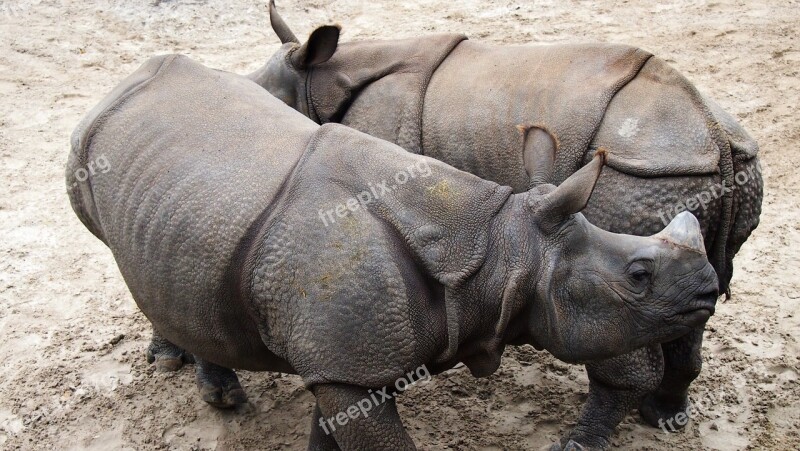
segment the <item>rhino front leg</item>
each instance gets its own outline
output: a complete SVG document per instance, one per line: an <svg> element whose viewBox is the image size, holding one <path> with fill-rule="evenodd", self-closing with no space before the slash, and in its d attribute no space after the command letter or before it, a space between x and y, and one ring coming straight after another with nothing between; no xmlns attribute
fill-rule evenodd
<svg viewBox="0 0 800 451"><path fill-rule="evenodd" d="M340 449L331 431L329 426L325 424L325 419L319 406L318 402L315 407L311 425L311 431L308 450L311 451L339 451ZM323 429L322 425L327 426Z"/></svg>
<svg viewBox="0 0 800 451"><path fill-rule="evenodd" d="M248 400L246 394L233 370L212 363L196 357L196 382L203 400L213 406L219 408L232 408L241 404L246 404Z"/></svg>
<svg viewBox="0 0 800 451"><path fill-rule="evenodd" d="M317 410L309 444L309 450L323 450L334 449L331 435L341 450L415 450L416 448L411 438L406 431L398 414L394 398L386 399L381 390L370 390L357 386L337 384L316 385L313 390L317 401Z"/></svg>
<svg viewBox="0 0 800 451"><path fill-rule="evenodd" d="M664 365L662 351L660 345L653 345L613 358L591 363L586 366L590 383L588 399L582 410L576 425L569 434L551 447L551 451L564 450L604 450L610 447L610 439L616 427L632 409L638 406L646 394L656 389L661 381Z"/></svg>
<svg viewBox="0 0 800 451"><path fill-rule="evenodd" d="M641 416L650 424L655 427L660 427L665 430L675 431L684 427L687 423L684 418L680 423L674 418L680 413L689 414L689 405L688 390L690 385L699 374L702 367L702 356L701 352L704 329L700 328L671 342L662 345L665 363L664 376L657 390L647 395L639 408Z"/></svg>
<svg viewBox="0 0 800 451"><path fill-rule="evenodd" d="M157 370L163 372L177 371L185 364L195 363L193 356L164 338L153 327L151 341L146 352L147 363L154 363Z"/></svg>

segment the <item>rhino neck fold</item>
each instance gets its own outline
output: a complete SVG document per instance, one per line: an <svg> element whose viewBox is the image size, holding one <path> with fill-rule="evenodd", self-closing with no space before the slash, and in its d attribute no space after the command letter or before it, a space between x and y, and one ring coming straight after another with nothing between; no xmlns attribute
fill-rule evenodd
<svg viewBox="0 0 800 451"><path fill-rule="evenodd" d="M457 305L456 311L471 313L462 317L458 323L459 342L456 349L451 348L440 360L455 359L464 362L474 376L483 378L497 371L506 344L520 342L529 343L534 341L526 335L528 312L525 294L531 292L532 281L536 280L538 267L535 263L538 246L530 242L528 227L529 217L525 213L525 202L519 202L519 196L512 195L498 214L493 217L488 229L488 241L485 258L482 264L463 285L447 291L448 304Z"/></svg>
<svg viewBox="0 0 800 451"><path fill-rule="evenodd" d="M341 44L330 60L313 68L310 72L306 82L309 116L319 123L339 122L397 144L414 153L421 153L421 126L423 101L428 84L433 73L456 46L467 37L459 34L442 34L418 38L384 41L365 41ZM377 123L372 118L381 118Z"/></svg>

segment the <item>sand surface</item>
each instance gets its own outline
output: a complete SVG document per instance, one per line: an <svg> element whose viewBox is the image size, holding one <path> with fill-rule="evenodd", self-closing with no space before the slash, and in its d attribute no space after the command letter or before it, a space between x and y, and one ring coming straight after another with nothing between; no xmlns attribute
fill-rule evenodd
<svg viewBox="0 0 800 451"><path fill-rule="evenodd" d="M240 372L251 403L238 411L222 412L205 405L196 393L192 366L171 374L156 373L143 359L150 329L126 289L109 251L80 224L67 202L63 175L71 131L91 106L147 58L160 53L184 53L211 67L242 73L256 69L279 45L269 27L264 1L147 1L0 0L0 329L0 449L306 449L313 400L296 377ZM676 1L669 5L632 1L407 1L378 3L285 0L279 6L298 36L306 36L315 25L336 21L344 26L343 40L402 37L434 32L466 32L472 39L493 43L605 41L638 45L667 60L742 122L760 144L766 170L766 193L762 223L737 257L732 299L719 307L707 330L705 367L692 392L700 410L684 432L670 435L645 425L634 411L620 426L612 441L619 449L800 449L800 385L798 381L800 322L799 225L800 106L800 1ZM573 425L588 388L584 370L524 347L508 351L500 370L489 379L473 380L464 369L452 370L401 398L401 412L416 443L423 449L536 449L551 442Z"/></svg>

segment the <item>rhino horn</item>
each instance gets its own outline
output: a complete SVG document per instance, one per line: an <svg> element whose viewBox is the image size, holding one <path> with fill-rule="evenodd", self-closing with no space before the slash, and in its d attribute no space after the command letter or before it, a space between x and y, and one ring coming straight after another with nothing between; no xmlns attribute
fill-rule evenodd
<svg viewBox="0 0 800 451"><path fill-rule="evenodd" d="M555 189L545 196L546 211L542 212L543 217L548 221L558 223L569 215L580 212L587 204L605 163L606 155L606 150L601 148L597 150L592 161L573 174Z"/></svg>
<svg viewBox="0 0 800 451"><path fill-rule="evenodd" d="M299 41L282 18L277 11L274 0L270 0L269 5L270 21L273 29L283 44L291 42L299 43Z"/></svg>
<svg viewBox="0 0 800 451"><path fill-rule="evenodd" d="M655 235L654 237L670 243L680 247L686 248L705 255L706 253L702 232L698 221L693 214L685 211L674 217L665 229Z"/></svg>

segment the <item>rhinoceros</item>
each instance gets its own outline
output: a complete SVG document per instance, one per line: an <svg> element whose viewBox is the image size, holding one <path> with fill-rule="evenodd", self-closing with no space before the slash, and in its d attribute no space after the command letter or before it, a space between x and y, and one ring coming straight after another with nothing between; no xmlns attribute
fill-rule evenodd
<svg viewBox="0 0 800 451"><path fill-rule="evenodd" d="M579 211L587 204L607 155L600 149L590 162L557 187L543 183L521 193L339 124L318 125L244 77L210 69L179 55L155 56L124 81L87 115L73 134L66 174L71 206L87 228L108 246L135 301L163 338L191 353L203 369L199 385L220 385L224 392L241 390L230 368L298 374L317 400L309 449L414 449L387 388L411 374L435 374L463 362L476 377L494 373L506 344L529 343L571 363L607 358L644 346L674 339L703 324L713 312L718 293L717 275L708 260L698 220L685 211L654 236L640 237L607 232L589 223ZM89 173L84 167L102 157L109 171Z"/></svg>

